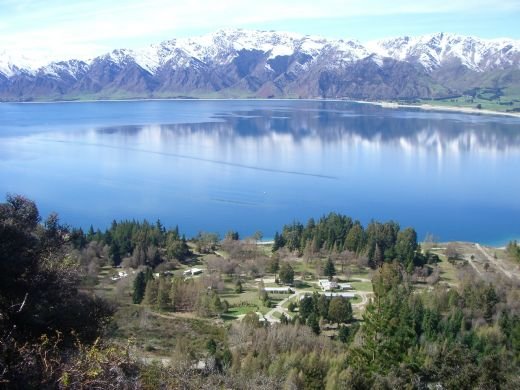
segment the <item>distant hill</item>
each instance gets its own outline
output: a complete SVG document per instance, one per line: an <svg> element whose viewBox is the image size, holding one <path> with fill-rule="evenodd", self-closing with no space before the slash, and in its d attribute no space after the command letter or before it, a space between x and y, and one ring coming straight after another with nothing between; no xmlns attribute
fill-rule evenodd
<svg viewBox="0 0 520 390"><path fill-rule="evenodd" d="M272 31L220 30L214 33L193 38L173 39L138 50L119 49L87 61L72 59L48 63L43 59L29 59L19 54L0 51L0 101L137 98L214 97L263 97L381 99L399 99L406 100L452 98L482 94L494 100L504 96L520 96L520 41L509 39L489 40L443 33L416 37L402 37L363 44L354 40L333 40L319 37Z"/></svg>

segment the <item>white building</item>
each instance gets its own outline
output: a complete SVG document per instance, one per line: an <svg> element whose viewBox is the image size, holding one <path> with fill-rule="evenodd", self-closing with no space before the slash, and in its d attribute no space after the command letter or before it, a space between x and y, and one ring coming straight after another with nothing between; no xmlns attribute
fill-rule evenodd
<svg viewBox="0 0 520 390"><path fill-rule="evenodd" d="M320 287L324 290L322 291L330 291L338 288L338 284L334 281L330 281L327 279L320 279L319 282Z"/></svg>
<svg viewBox="0 0 520 390"><path fill-rule="evenodd" d="M202 273L203 271L202 269L196 268L195 267L184 271L183 274L183 276L187 277L188 276L192 276L197 275Z"/></svg>
<svg viewBox="0 0 520 390"><path fill-rule="evenodd" d="M273 293L288 294L292 294L293 292L293 290L289 287L265 287L264 290L268 293Z"/></svg>
<svg viewBox="0 0 520 390"><path fill-rule="evenodd" d="M352 286L348 283L338 283L335 281L330 281L327 279L319 279L319 284L323 291L331 291L336 289L343 290L347 290L352 289Z"/></svg>

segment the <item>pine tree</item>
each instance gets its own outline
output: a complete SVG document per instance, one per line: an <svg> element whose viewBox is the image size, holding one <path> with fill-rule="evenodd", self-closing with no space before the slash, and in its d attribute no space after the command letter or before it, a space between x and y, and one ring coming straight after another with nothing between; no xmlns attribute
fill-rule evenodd
<svg viewBox="0 0 520 390"><path fill-rule="evenodd" d="M139 272L134 280L133 289L133 303L136 304L140 304L142 301L144 297L146 286L145 275L142 271L140 272Z"/></svg>
<svg viewBox="0 0 520 390"><path fill-rule="evenodd" d="M340 297L334 297L330 302L328 310L328 318L332 321L338 323L347 323L352 321L353 315L352 307L350 302L348 299Z"/></svg>
<svg viewBox="0 0 520 390"><path fill-rule="evenodd" d="M276 252L279 249L285 245L285 243L283 237L277 232L276 231L274 238L274 240L272 248L272 252Z"/></svg>
<svg viewBox="0 0 520 390"><path fill-rule="evenodd" d="M334 264L331 258L329 257L323 271L325 276L327 276L330 281L335 274L336 276L336 272Z"/></svg>
<svg viewBox="0 0 520 390"><path fill-rule="evenodd" d="M280 268L279 275L280 281L284 284L292 284L294 280L294 271L292 267L287 263L283 263L281 267Z"/></svg>
<svg viewBox="0 0 520 390"><path fill-rule="evenodd" d="M157 280L152 279L147 282L145 292L144 298L144 302L149 305L154 306L157 304L158 292L158 284L159 284Z"/></svg>
<svg viewBox="0 0 520 390"><path fill-rule="evenodd" d="M269 261L269 265L268 266L269 272L276 274L279 270L280 266L279 265L279 258L278 254L274 253Z"/></svg>
<svg viewBox="0 0 520 390"><path fill-rule="evenodd" d="M338 338L341 342L346 343L347 343L350 335L350 331L348 327L346 326L340 326L339 329L338 334Z"/></svg>
<svg viewBox="0 0 520 390"><path fill-rule="evenodd" d="M320 329L318 318L315 313L313 313L308 317L307 322L307 324L315 334L319 335L321 330Z"/></svg>
<svg viewBox="0 0 520 390"><path fill-rule="evenodd" d="M168 281L166 278L162 277L159 280L157 292L157 300L156 304L158 309L161 310L166 310L168 307L170 302L169 298L169 294L170 290Z"/></svg>

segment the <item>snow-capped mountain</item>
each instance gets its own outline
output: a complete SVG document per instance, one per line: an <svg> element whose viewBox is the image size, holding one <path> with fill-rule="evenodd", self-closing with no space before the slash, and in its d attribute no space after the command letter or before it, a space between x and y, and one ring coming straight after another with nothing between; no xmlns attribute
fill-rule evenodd
<svg viewBox="0 0 520 390"><path fill-rule="evenodd" d="M483 83L493 83L495 88L507 87L507 83L520 83L520 42L506 39L488 40L442 33L418 37L402 37L363 44L354 40L332 40L320 37L270 31L221 30L200 37L174 39L137 50L118 49L87 61L71 59L50 63L44 59L31 60L23 56L0 52L0 100L11 100L95 98L170 97L188 96L193 97L329 97L372 98L407 98L454 96L468 89L478 87Z"/></svg>
<svg viewBox="0 0 520 390"><path fill-rule="evenodd" d="M34 74L38 69L45 65L50 61L44 58L38 59L30 58L22 54L9 52L4 50L0 50L0 76L9 77L22 73Z"/></svg>
<svg viewBox="0 0 520 390"><path fill-rule="evenodd" d="M430 71L434 70L440 67L446 62L457 60L468 69L480 72L511 67L520 68L520 41L502 39L484 40L478 38L442 33L417 37L402 37L367 43L368 49L384 57L389 57L397 60L418 63Z"/></svg>

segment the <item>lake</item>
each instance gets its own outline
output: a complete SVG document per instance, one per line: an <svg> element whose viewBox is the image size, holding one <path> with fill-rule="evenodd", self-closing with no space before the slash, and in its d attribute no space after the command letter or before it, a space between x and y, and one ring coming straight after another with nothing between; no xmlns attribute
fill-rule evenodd
<svg viewBox="0 0 520 390"><path fill-rule="evenodd" d="M113 219L160 219L167 226L179 225L181 231L192 237L199 231L224 232L234 228L244 237L258 230L267 238L295 219L304 222L332 211L346 214L366 224L371 220L396 220L403 227L414 226L421 240L430 232L442 240L466 240L498 245L520 236L520 122L518 118L378 107L374 105L332 101L250 100L181 100L175 101L135 101L32 104L0 104L0 194L20 193L36 201L43 216L55 210L63 222L74 226L106 228Z"/></svg>

